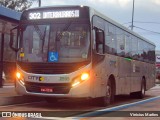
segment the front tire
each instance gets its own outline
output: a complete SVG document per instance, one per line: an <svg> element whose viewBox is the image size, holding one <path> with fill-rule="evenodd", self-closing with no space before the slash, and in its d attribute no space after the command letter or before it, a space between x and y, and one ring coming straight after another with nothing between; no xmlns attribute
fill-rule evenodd
<svg viewBox="0 0 160 120"><path fill-rule="evenodd" d="M115 95L113 83L112 84L111 80L109 80L106 87L106 91L105 96L104 96L100 98L99 99L99 105L103 107L107 106L108 105L109 105L114 102L114 97Z"/></svg>

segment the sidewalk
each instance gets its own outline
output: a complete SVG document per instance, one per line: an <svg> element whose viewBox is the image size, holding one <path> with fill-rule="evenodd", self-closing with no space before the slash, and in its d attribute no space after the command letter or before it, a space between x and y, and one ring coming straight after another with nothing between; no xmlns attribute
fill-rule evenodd
<svg viewBox="0 0 160 120"><path fill-rule="evenodd" d="M3 87L1 88L0 89L0 106L8 105L17 104L26 103L31 102L42 101L43 99L39 97L27 96L23 96L19 95L16 93L14 83L4 83Z"/></svg>
<svg viewBox="0 0 160 120"><path fill-rule="evenodd" d="M17 92L16 94L14 83L6 83L8 84L4 84L2 88L0 88L0 98L5 97L18 96Z"/></svg>

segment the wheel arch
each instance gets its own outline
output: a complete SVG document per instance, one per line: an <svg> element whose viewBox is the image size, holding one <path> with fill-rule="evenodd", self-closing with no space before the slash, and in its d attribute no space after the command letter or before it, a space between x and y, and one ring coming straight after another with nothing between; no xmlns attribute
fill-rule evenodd
<svg viewBox="0 0 160 120"><path fill-rule="evenodd" d="M109 81L110 79L112 86L113 84L114 92L114 96L116 93L116 80L114 75L112 74L111 74L108 79Z"/></svg>

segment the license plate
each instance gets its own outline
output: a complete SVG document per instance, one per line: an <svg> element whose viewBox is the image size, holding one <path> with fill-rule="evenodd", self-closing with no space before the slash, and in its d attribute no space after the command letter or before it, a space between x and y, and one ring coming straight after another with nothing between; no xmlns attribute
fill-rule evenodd
<svg viewBox="0 0 160 120"><path fill-rule="evenodd" d="M41 90L40 88L41 92L48 92L49 93L53 92L53 88L41 88Z"/></svg>

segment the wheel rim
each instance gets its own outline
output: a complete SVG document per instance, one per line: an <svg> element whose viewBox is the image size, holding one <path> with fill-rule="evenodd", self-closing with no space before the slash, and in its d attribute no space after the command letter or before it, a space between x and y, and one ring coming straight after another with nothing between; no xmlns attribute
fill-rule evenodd
<svg viewBox="0 0 160 120"><path fill-rule="evenodd" d="M111 87L110 82L107 86L106 99L107 103L109 104L111 101L112 90Z"/></svg>
<svg viewBox="0 0 160 120"><path fill-rule="evenodd" d="M142 95L145 95L145 91L144 84L142 86Z"/></svg>

